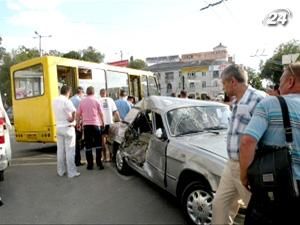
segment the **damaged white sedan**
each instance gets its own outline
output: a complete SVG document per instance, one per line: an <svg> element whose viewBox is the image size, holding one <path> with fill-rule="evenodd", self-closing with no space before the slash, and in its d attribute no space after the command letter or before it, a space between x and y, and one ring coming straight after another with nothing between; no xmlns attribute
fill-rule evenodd
<svg viewBox="0 0 300 225"><path fill-rule="evenodd" d="M230 115L230 111L227 105L215 102L185 99L157 96L152 96L142 100L129 112L124 121L113 125L110 130L109 142L115 157L117 170L122 174L127 174L133 169L175 196L180 200L186 220L190 224L210 224L212 216L212 200L220 179L222 171L227 160L226 145L226 131L228 127Z"/></svg>

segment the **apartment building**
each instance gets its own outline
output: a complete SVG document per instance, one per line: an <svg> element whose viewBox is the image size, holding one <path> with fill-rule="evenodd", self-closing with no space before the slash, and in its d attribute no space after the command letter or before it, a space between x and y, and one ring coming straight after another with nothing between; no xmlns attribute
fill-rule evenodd
<svg viewBox="0 0 300 225"><path fill-rule="evenodd" d="M228 55L226 47L220 43L219 45L214 48L212 52L203 52L187 54L182 55L180 61L179 61L177 56L175 62L173 57L156 57L159 59L164 59L164 62L154 64L148 67L149 70L156 73L160 83L161 95L169 96L173 94L178 95L181 90L186 90L189 96L196 98L206 98L206 95L213 99L218 95L223 92L223 89L220 75L226 66L233 62L232 58ZM168 63L167 58L172 59Z"/></svg>

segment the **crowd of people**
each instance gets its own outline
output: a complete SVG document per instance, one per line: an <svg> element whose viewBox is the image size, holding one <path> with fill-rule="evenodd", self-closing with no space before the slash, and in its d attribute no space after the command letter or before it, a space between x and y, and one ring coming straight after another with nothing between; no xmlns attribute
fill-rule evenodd
<svg viewBox="0 0 300 225"><path fill-rule="evenodd" d="M85 153L87 165L87 170L94 170L94 161L93 150L95 150L96 156L96 164L99 170L104 170L103 162L110 162L112 157L110 152L106 144L106 140L110 125L115 121L119 121L123 120L131 108L133 104L132 98L127 99L127 93L123 90L120 91L120 98L116 101L106 95L107 93L105 89L100 89L100 98L98 99L95 95L95 91L92 86L88 87L85 94L82 87L77 87L75 95L70 98L72 91L70 86L62 86L60 90L60 96L54 100L53 104L56 121L57 137L57 172L59 176L64 176L66 173L69 178L80 176L80 174L77 170L78 167L86 164L81 159L81 150L85 148Z"/></svg>
<svg viewBox="0 0 300 225"><path fill-rule="evenodd" d="M270 225L285 221L292 221L297 215L296 211L299 207L300 202L299 197L291 202L275 202L271 200L257 198L248 183L247 172L249 166L253 160L258 142L272 145L281 146L285 145L285 136L280 105L275 96L282 95L287 103L294 137L292 160L294 173L299 185L300 177L300 69L300 63L294 63L284 68L283 74L280 79L280 84L267 93L257 90L249 85L247 72L239 65L230 65L225 68L221 75L224 90L230 102L232 113L227 136L227 144L228 160L221 177L219 185L212 203L212 224L231 224L241 204L247 207L245 221L245 225L263 224L267 221ZM83 164L80 159L81 139L83 135L88 170L94 169L92 149L96 148L96 163L99 169L104 169L101 158L107 161L111 160L111 156L104 143L110 125L115 121L123 120L134 103L134 99L128 98L125 91L120 91L120 98L115 102L107 96L106 90L100 90L100 100L94 97L94 87L88 87L85 96L82 88L77 87L77 94L68 100L71 90L68 86L63 86L61 90L61 95L54 101L54 106L57 123L57 146L58 150L57 157L57 173L61 176L67 173L69 177L80 176L75 167ZM187 98L187 93L183 90L178 97Z"/></svg>

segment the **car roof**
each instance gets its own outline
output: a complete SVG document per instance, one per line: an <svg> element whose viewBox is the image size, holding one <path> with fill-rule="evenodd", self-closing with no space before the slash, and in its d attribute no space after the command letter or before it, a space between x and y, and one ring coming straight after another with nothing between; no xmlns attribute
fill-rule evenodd
<svg viewBox="0 0 300 225"><path fill-rule="evenodd" d="M156 111L160 113L164 113L174 109L183 107L200 106L223 106L228 107L228 105L222 103L211 101L207 101L190 99L186 99L174 97L160 96L151 96L143 99L134 106L137 108L139 108L143 110L151 110Z"/></svg>

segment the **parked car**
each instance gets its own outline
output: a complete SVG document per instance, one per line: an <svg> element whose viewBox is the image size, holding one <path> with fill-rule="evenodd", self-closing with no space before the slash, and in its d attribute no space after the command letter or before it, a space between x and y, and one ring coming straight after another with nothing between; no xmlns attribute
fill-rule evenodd
<svg viewBox="0 0 300 225"><path fill-rule="evenodd" d="M134 170L172 194L177 197L180 202L186 219L189 224L210 224L212 217L212 201L216 190L224 167L227 160L226 143L225 137L228 126L230 114L229 106L221 103L209 101L204 101L158 96L151 96L140 101L128 114L123 122L117 123L111 126L109 137L110 146L115 156L116 168L120 174L128 174L130 170Z"/></svg>
<svg viewBox="0 0 300 225"><path fill-rule="evenodd" d="M11 128L11 124L7 114L4 108L2 103L1 94L0 95L0 181L3 181L4 179L4 171L6 170L10 163L11 159L11 149L10 140L9 129Z"/></svg>

